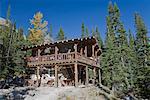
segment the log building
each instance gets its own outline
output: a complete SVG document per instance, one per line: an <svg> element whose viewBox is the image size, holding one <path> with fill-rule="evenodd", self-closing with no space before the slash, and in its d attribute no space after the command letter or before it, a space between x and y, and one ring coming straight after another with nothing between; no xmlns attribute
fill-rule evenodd
<svg viewBox="0 0 150 100"><path fill-rule="evenodd" d="M67 79L65 80L68 85L73 85L77 87L77 86L81 84L88 85L90 81L91 77L89 75L89 70L91 71L94 77L91 78L95 80L97 79L97 82L101 82L100 61L99 57L101 54L101 49L99 48L97 39L94 37L86 37L88 38L79 39L65 40L61 41L57 41L53 43L45 44L30 46L23 47L22 50L24 50L26 52L30 51L31 53L31 55L26 55L25 59L28 67L32 69L36 70L36 74L39 74L41 69L46 69L52 74L54 74L55 80L55 87L58 87L58 83L59 75L60 73L64 75Z"/></svg>

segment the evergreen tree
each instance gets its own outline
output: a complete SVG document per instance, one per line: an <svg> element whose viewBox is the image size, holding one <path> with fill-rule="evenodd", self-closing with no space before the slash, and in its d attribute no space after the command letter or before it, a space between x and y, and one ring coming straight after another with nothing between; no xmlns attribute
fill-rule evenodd
<svg viewBox="0 0 150 100"><path fill-rule="evenodd" d="M62 28L60 28L60 29L57 36L57 40L64 40L65 38L64 32Z"/></svg>
<svg viewBox="0 0 150 100"><path fill-rule="evenodd" d="M116 51L115 46L116 48L115 43L115 35L114 31L116 31L112 28L114 27L112 18L114 14L112 13L114 13L114 9L112 3L110 3L108 7L108 14L109 14L106 19L107 23L107 31L106 35L105 46L102 55L102 65L103 75L102 73L103 77L102 76L104 84L105 85L111 88L113 84L114 78L115 77L114 74L114 68L115 64L114 66L115 60L115 49Z"/></svg>
<svg viewBox="0 0 150 100"><path fill-rule="evenodd" d="M85 37L89 37L89 32L87 27L85 30Z"/></svg>
<svg viewBox="0 0 150 100"><path fill-rule="evenodd" d="M25 43L21 41L25 40L21 37L23 37L23 31L21 29L18 31L17 32L16 26L15 24L11 24L11 22L9 26L1 27L2 28L2 32L3 46L2 53L3 51L2 59L0 74L0 78L6 78L8 76L20 75L20 74L24 73L25 69L24 71L24 61L23 59L24 55L20 48L21 48L21 46Z"/></svg>
<svg viewBox="0 0 150 100"><path fill-rule="evenodd" d="M9 3L7 11L6 20L9 21L10 19L10 11L11 7Z"/></svg>
<svg viewBox="0 0 150 100"><path fill-rule="evenodd" d="M82 23L81 30L81 38L84 38L85 36L85 27L84 23Z"/></svg>
<svg viewBox="0 0 150 100"><path fill-rule="evenodd" d="M94 35L95 37L95 30L93 28L91 32L93 37Z"/></svg>
<svg viewBox="0 0 150 100"><path fill-rule="evenodd" d="M110 3L108 9L107 24L107 29L105 45L104 49L105 49L102 55L102 60L103 74L103 80L105 81L104 84L110 87L111 87L114 92L117 92L117 89L120 93L122 91L129 86L129 80L127 79L128 73L127 69L127 65L126 61L129 60L125 57L127 57L128 50L128 46L127 41L126 32L124 29L123 25L120 20L120 13L119 9L116 4L112 5L114 4Z"/></svg>
<svg viewBox="0 0 150 100"><path fill-rule="evenodd" d="M144 98L146 98L150 97L150 95L148 94L150 91L150 89L148 87L149 85L148 84L150 79L149 75L150 77L150 66L148 64L149 60L150 61L149 57L150 55L150 51L148 47L148 35L147 37L148 32L143 20L140 16L140 15L136 13L135 15L135 19L136 35L136 47L137 63L138 61L137 66L136 73L137 77L137 81L136 81L139 92Z"/></svg>
<svg viewBox="0 0 150 100"><path fill-rule="evenodd" d="M103 48L103 43L102 39L100 35L100 33L98 29L98 27L96 27L96 29L93 35L93 36L97 38L98 42L100 48Z"/></svg>
<svg viewBox="0 0 150 100"><path fill-rule="evenodd" d="M53 32L52 28L52 24L50 24L50 30L49 34L52 39L52 30Z"/></svg>
<svg viewBox="0 0 150 100"><path fill-rule="evenodd" d="M131 32L131 30L129 30L129 50L128 55L129 53L128 58L129 58L128 62L129 66L128 64L129 76L131 88L133 88L135 83L136 77L135 78L136 73L135 75L136 70L135 69L137 65L137 62L135 48L135 40Z"/></svg>
<svg viewBox="0 0 150 100"><path fill-rule="evenodd" d="M124 83L124 88L122 89L126 90L130 88L131 86L130 81L132 80L129 80L130 74L128 73L132 73L128 71L132 71L128 69L132 69L128 67L131 67L127 65L129 65L129 55L130 49L128 45L128 42L126 32L122 24L121 23L119 30L118 31L119 35L118 39L119 37L118 41L119 45L118 51L119 49L119 56L121 57L119 57L121 61L120 62L120 68L122 68L123 77L122 81L123 80L122 82L124 82L123 85Z"/></svg>
<svg viewBox="0 0 150 100"><path fill-rule="evenodd" d="M10 19L10 5L9 5L6 17L7 25L0 27L0 34L2 42L3 43L1 47L2 47L1 50L2 54L0 60L1 60L0 65L0 78L6 78L8 76L20 75L21 74L24 72L24 59L23 61L24 53L20 50L22 49L20 49L22 45L24 45L25 42L23 36L23 30L21 29L18 30L16 27L16 23L12 23Z"/></svg>

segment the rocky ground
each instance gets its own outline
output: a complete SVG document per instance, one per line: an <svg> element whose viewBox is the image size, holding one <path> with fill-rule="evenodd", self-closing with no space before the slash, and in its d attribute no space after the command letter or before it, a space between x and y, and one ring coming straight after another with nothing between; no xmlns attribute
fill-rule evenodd
<svg viewBox="0 0 150 100"><path fill-rule="evenodd" d="M0 90L0 100L6 99L11 100L106 100L106 98L100 93L100 89L96 87L92 86L84 87L86 86L80 86L77 88L76 88L72 86L67 86L69 87L61 87L57 88L53 87L40 87L36 88L32 87L25 87L19 88L19 87L8 89L4 89Z"/></svg>

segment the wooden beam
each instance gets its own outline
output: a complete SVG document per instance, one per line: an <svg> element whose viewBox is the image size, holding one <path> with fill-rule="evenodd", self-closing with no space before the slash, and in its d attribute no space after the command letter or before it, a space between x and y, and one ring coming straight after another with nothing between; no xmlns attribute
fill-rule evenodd
<svg viewBox="0 0 150 100"><path fill-rule="evenodd" d="M75 87L79 86L78 85L78 67L76 62L74 65L75 70L74 74L75 72Z"/></svg>
<svg viewBox="0 0 150 100"><path fill-rule="evenodd" d="M89 79L88 70L88 66L86 66L86 87L89 83Z"/></svg>
<svg viewBox="0 0 150 100"><path fill-rule="evenodd" d="M36 70L37 82L37 88L39 85L39 69L40 69L38 65L36 69L37 71Z"/></svg>
<svg viewBox="0 0 150 100"><path fill-rule="evenodd" d="M96 67L93 68L94 79L94 83L95 85L96 77Z"/></svg>
<svg viewBox="0 0 150 100"><path fill-rule="evenodd" d="M58 87L58 67L59 66L55 65L55 87Z"/></svg>
<svg viewBox="0 0 150 100"><path fill-rule="evenodd" d="M77 44L74 44L74 49L76 53L77 51Z"/></svg>
<svg viewBox="0 0 150 100"><path fill-rule="evenodd" d="M75 56L75 61L77 58L77 44L74 44Z"/></svg>
<svg viewBox="0 0 150 100"><path fill-rule="evenodd" d="M58 49L56 45L55 48L55 60L57 60Z"/></svg>

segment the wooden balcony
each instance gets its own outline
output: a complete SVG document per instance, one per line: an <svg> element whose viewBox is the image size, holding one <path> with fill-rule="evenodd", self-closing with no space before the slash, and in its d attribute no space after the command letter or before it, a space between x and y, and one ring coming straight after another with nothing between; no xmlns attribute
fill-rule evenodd
<svg viewBox="0 0 150 100"><path fill-rule="evenodd" d="M45 55L38 57L28 57L26 58L27 62L27 65L30 67L32 67L40 65L49 65L62 64L71 63L78 62L89 65L94 66L100 67L99 66L99 62L98 60L91 57L84 57L86 56L79 54L81 53L70 52L72 53L62 53L55 55L57 54Z"/></svg>

